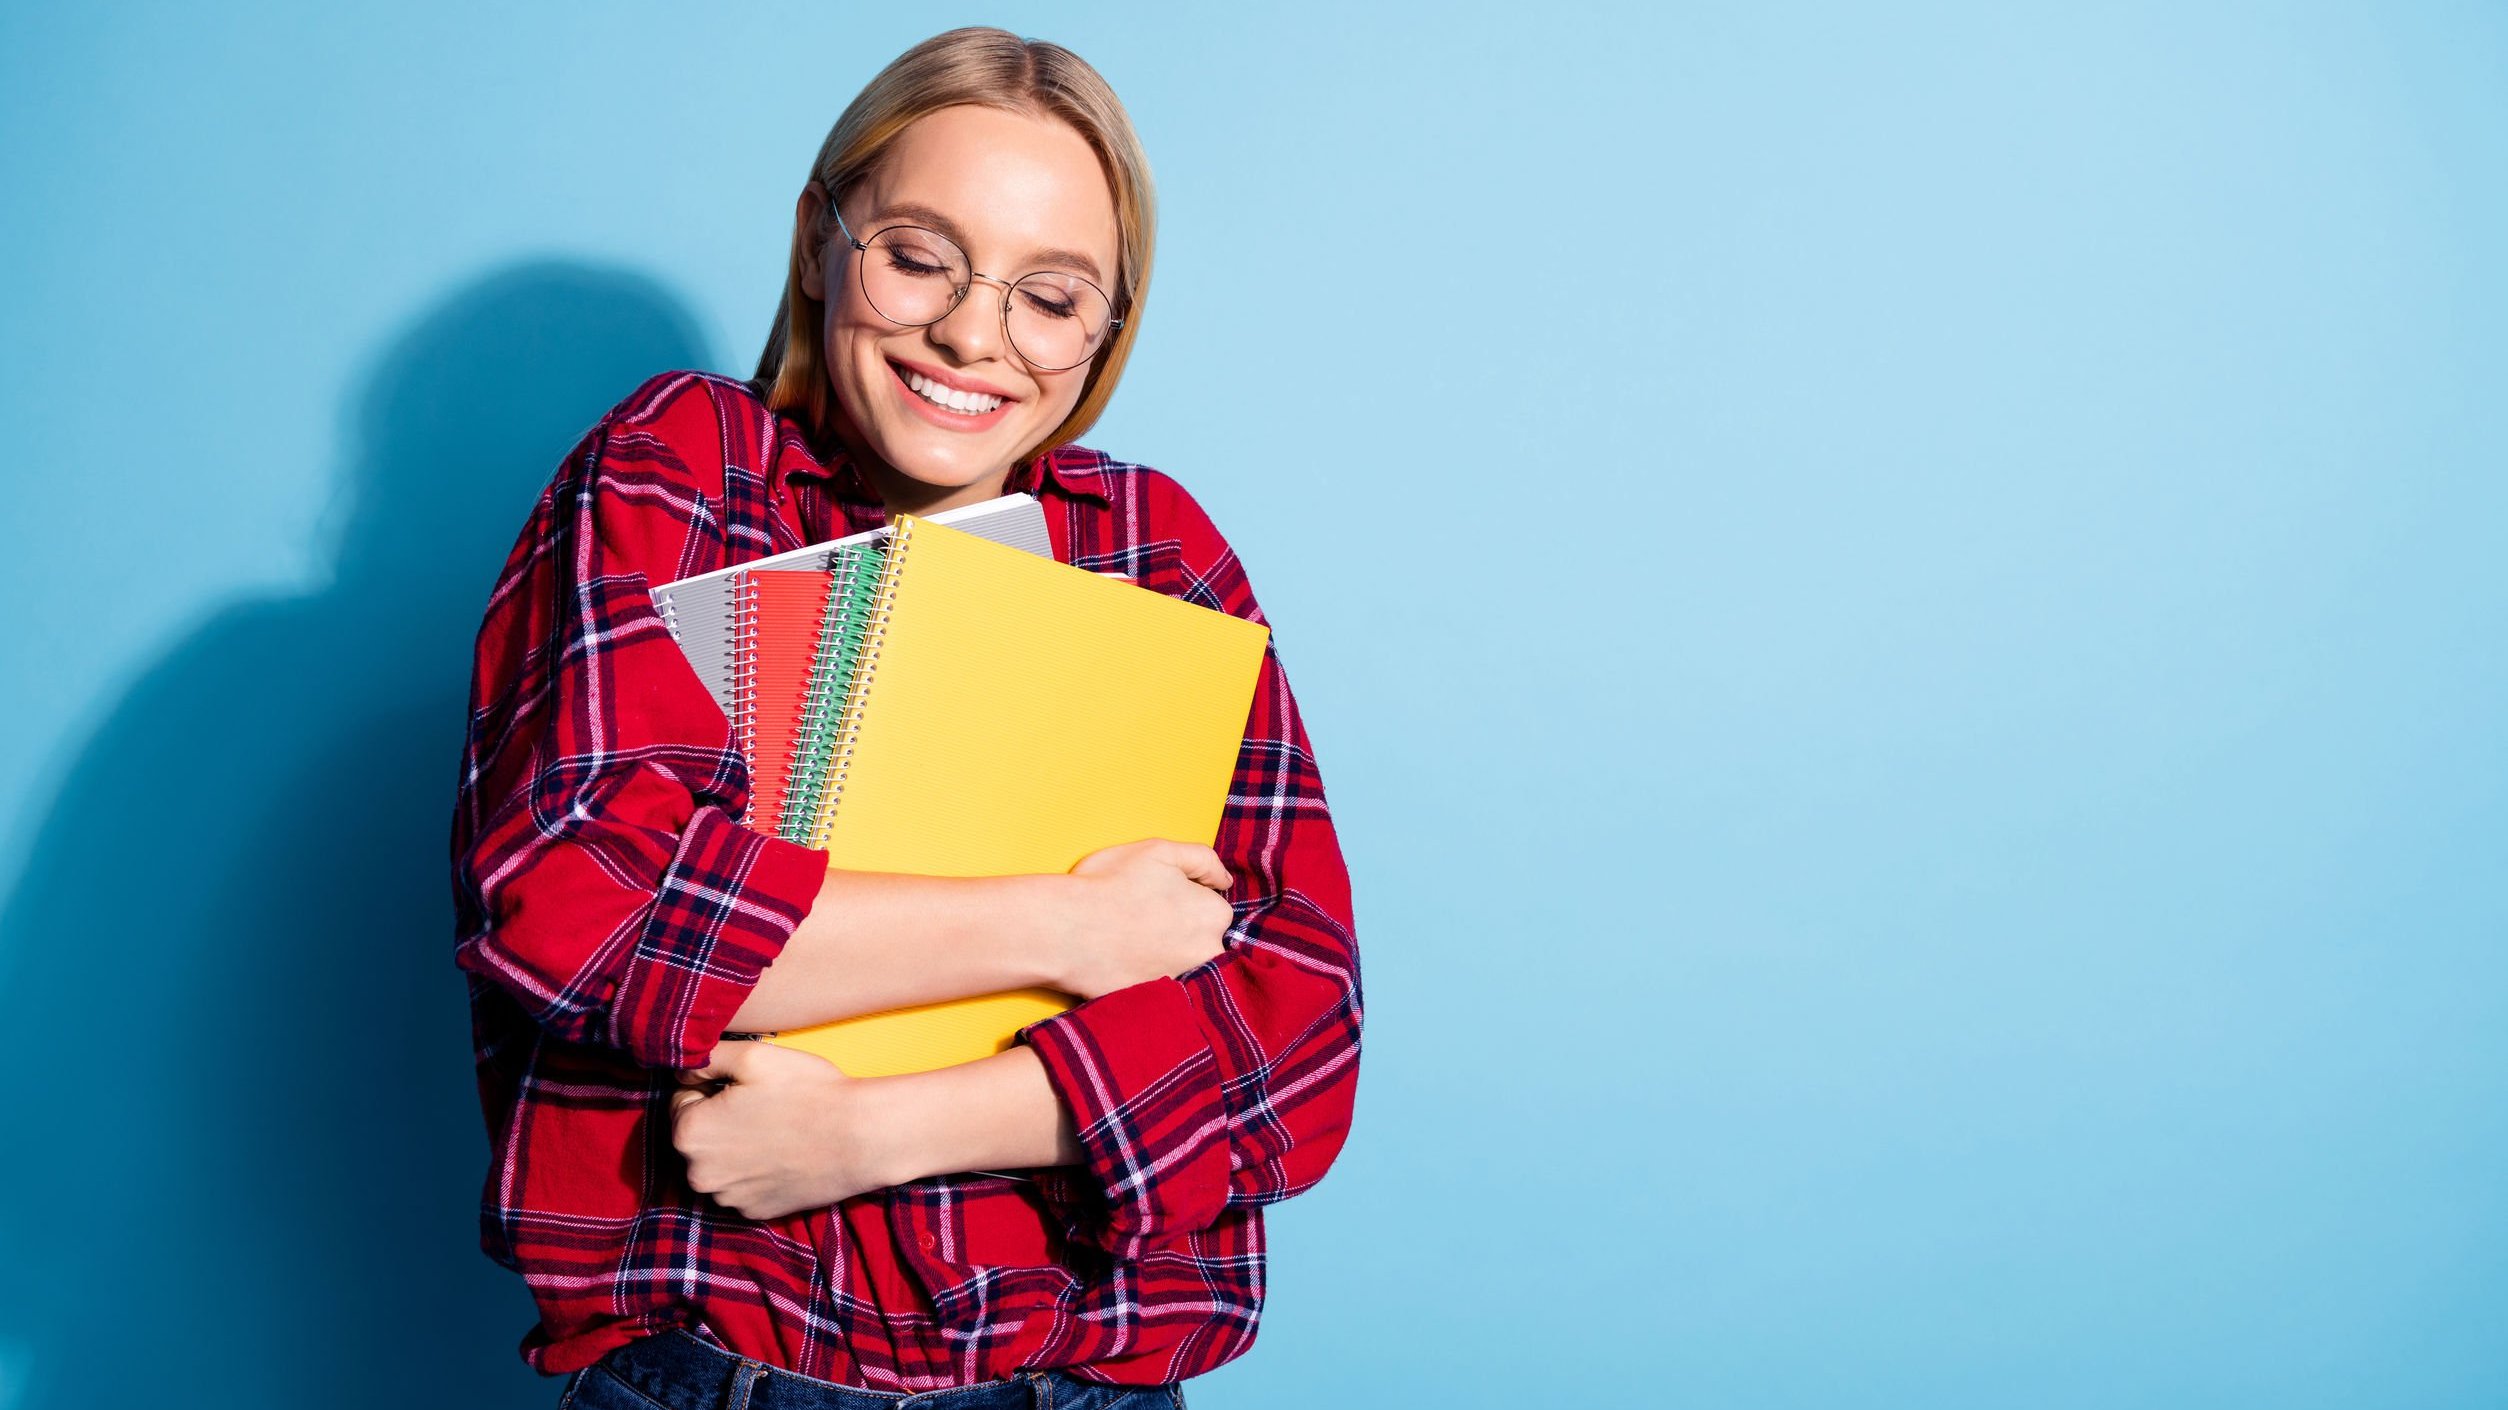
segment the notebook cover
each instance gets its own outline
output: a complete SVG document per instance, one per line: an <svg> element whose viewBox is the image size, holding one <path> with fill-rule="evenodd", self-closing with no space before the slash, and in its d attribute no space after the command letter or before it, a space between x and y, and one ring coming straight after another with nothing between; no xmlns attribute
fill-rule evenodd
<svg viewBox="0 0 2508 1410"><path fill-rule="evenodd" d="M1091 851L1151 836L1214 843L1223 815L1269 633L1264 625L902 515L884 586L823 806L821 839L835 868L961 876L1064 872ZM820 1054L858 1077L915 1071L977 1059L1007 1049L1018 1028L1077 1002L1059 991L1031 989L868 1015L777 1035L775 1041Z"/></svg>

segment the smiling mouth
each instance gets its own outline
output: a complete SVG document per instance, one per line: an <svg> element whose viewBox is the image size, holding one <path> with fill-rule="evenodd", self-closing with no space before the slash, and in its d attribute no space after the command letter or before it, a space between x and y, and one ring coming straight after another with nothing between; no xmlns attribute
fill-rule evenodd
<svg viewBox="0 0 2508 1410"><path fill-rule="evenodd" d="M942 410L972 417L988 414L1005 404L1006 399L1000 396L951 388L920 373L891 361L892 371L909 390L927 403Z"/></svg>

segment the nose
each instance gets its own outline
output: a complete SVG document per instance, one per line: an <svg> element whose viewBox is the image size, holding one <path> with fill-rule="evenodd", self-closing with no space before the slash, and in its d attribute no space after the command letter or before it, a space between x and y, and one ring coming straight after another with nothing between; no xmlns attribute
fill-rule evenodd
<svg viewBox="0 0 2508 1410"><path fill-rule="evenodd" d="M1010 295L1010 284L991 276L970 274L970 287L948 314L928 327L934 343L952 350L964 364L1002 355L1006 332L1007 301ZM977 298L974 283L992 284L999 289L998 302Z"/></svg>

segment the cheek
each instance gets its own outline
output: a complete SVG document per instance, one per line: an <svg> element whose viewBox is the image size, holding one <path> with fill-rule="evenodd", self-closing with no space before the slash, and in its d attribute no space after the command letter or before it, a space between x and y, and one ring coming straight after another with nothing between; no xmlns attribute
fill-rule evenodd
<svg viewBox="0 0 2508 1410"><path fill-rule="evenodd" d="M1068 374L1041 379L1041 393L1036 402L1038 420L1046 426L1058 425L1069 416L1080 400L1086 385L1085 370L1075 370Z"/></svg>
<svg viewBox="0 0 2508 1410"><path fill-rule="evenodd" d="M848 350L858 347L863 332L858 313L841 300L826 305L822 334L823 348L832 369L843 370Z"/></svg>
<svg viewBox="0 0 2508 1410"><path fill-rule="evenodd" d="M821 354L829 380L848 414L858 416L861 408L851 404L859 397L875 394L880 388L874 374L884 375L884 360L877 343L887 330L867 324L860 312L841 303L828 305L823 325Z"/></svg>

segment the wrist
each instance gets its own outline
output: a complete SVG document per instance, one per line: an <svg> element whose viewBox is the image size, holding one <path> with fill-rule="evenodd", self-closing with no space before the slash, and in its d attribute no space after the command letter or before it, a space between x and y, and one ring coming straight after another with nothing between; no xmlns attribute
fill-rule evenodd
<svg viewBox="0 0 2508 1410"><path fill-rule="evenodd" d="M1071 1120L1035 1052L1016 1044L1001 1054L951 1067L860 1081L863 1096L873 1107L862 1112L870 1130L878 1131L872 1158L884 1167L885 1184L897 1185L932 1176L972 1170L1011 1169L1077 1163L1085 1159Z"/></svg>
<svg viewBox="0 0 2508 1410"><path fill-rule="evenodd" d="M1076 994L1074 975L1082 937L1089 932L1083 917L1087 899L1084 879L1070 875L1040 874L1007 879L1021 884L1012 904L1019 916L1024 947L1034 967L1033 984Z"/></svg>
<svg viewBox="0 0 2508 1410"><path fill-rule="evenodd" d="M930 1101L918 1101L915 1080L922 1073L854 1079L848 1085L856 1104L855 1119L846 1125L847 1139L863 1142L867 1166L882 1187L902 1185L946 1170L942 1152L938 1147L942 1131L934 1125Z"/></svg>

